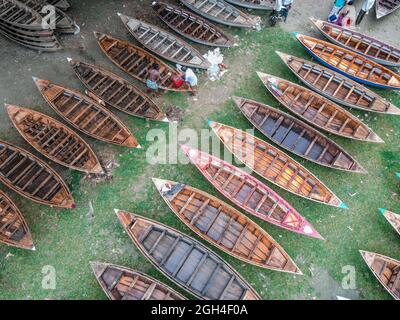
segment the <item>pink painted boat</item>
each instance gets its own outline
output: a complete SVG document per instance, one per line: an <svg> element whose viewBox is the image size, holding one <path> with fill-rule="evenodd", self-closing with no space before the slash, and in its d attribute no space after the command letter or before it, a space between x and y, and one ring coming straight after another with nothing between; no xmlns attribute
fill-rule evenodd
<svg viewBox="0 0 400 320"><path fill-rule="evenodd" d="M185 154L204 176L219 192L238 206L250 214L272 224L287 230L307 236L323 240L324 239L307 220L303 217L288 203L270 188L246 172L216 157L209 154L182 144L181 147Z"/></svg>

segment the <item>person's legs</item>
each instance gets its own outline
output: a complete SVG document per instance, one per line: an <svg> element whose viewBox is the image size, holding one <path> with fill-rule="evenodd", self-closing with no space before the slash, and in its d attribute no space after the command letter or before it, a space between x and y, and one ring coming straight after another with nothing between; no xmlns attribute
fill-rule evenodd
<svg viewBox="0 0 400 320"><path fill-rule="evenodd" d="M361 9L357 17L355 25L359 25L362 21L366 13L367 12Z"/></svg>

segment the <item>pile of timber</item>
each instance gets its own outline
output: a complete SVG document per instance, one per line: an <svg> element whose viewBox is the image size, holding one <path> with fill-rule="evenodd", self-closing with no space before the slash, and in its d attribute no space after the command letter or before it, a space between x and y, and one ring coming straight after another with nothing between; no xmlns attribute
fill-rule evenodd
<svg viewBox="0 0 400 320"><path fill-rule="evenodd" d="M74 34L79 32L79 28L71 18L59 7L55 6L55 26L51 26L51 21L45 20L48 12L44 7L49 5L48 1L40 0L0 0L0 33L9 39L31 49L47 52L52 52L62 49L57 37L58 34ZM66 1L51 1L55 4L60 6L65 9L68 8Z"/></svg>

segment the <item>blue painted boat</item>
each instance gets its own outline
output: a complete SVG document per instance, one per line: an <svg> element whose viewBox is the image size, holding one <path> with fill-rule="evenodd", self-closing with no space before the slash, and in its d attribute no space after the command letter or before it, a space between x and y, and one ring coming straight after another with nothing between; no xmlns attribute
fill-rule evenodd
<svg viewBox="0 0 400 320"><path fill-rule="evenodd" d="M296 38L317 61L331 69L345 75L350 78L360 83L380 88L396 90L400 90L400 75L384 67L379 64L368 59L363 56L328 42L318 39L300 34L296 34Z"/></svg>

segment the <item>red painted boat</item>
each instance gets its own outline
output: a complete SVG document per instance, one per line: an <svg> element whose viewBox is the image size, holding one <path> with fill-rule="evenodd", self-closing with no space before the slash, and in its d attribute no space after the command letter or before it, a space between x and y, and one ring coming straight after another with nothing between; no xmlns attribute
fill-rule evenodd
<svg viewBox="0 0 400 320"><path fill-rule="evenodd" d="M288 203L270 188L263 183L244 171L234 166L229 163L209 154L182 144L181 147L185 154L211 184L223 195L236 205L250 214L279 227L307 236L323 240L324 239L307 220L303 217Z"/></svg>

